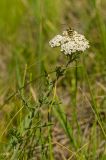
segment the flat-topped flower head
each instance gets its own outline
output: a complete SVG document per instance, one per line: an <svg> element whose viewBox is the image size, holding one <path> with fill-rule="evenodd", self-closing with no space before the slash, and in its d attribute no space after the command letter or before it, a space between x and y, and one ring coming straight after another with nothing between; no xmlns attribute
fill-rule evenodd
<svg viewBox="0 0 106 160"><path fill-rule="evenodd" d="M70 55L75 52L84 52L88 47L89 49L89 43L87 39L86 39L84 35L79 34L78 32L73 30L73 32L71 29L71 34L69 34L68 29L65 31L63 31L62 35L57 35L52 39L51 39L49 43L51 47L60 47L60 50L66 55Z"/></svg>

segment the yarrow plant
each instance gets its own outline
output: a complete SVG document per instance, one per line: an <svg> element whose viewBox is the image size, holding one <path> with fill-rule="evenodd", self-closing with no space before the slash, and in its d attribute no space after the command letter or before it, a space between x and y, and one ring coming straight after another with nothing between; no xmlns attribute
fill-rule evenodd
<svg viewBox="0 0 106 160"><path fill-rule="evenodd" d="M50 46L53 47L60 47L60 50L66 55L70 55L77 52L84 52L88 47L89 49L89 43L87 39L86 39L84 35L79 34L78 32L73 30L70 28L65 31L63 31L62 35L57 35L52 39L49 41Z"/></svg>
<svg viewBox="0 0 106 160"><path fill-rule="evenodd" d="M10 135L10 139L9 146L7 150L9 154L4 155L4 159L17 159L23 159L24 155L27 159L34 158L35 160L35 154L38 160L39 159L47 159L51 156L52 158L52 148L55 146L52 146L53 141L52 136L52 128L55 122L53 118L54 117L52 113L53 111L57 115L64 126L64 128L68 135L71 142L73 142L73 146L76 150L77 148L77 141L78 140L74 139L73 135L70 131L72 129L69 123L68 123L66 115L61 108L62 107L57 107L61 104L61 100L58 99L56 95L56 88L58 80L59 79L63 76L68 66L71 62L76 61L81 52L85 51L89 47L89 43L84 36L74 31L70 28L65 31L63 31L62 35L56 35L49 43L51 47L60 47L60 49L69 59L65 66L56 66L55 70L49 73L46 70L46 68L44 68L44 74L39 77L36 79L32 80L23 86L21 87L11 96L8 98L10 99L15 96L18 95L18 97L21 101L22 107L23 109L23 105L27 109L25 119L24 117L20 123L19 127L15 128L12 129L9 134ZM37 96L37 99L35 103L31 102L27 100L29 98L25 98L24 94L20 92L23 89L31 83L35 81L37 81L41 79L41 77L45 77L45 81L43 85L42 83L42 88ZM76 107L77 79L77 65L75 68L76 79L75 88L75 95L74 93L75 99L74 104ZM56 73L52 78L48 75L51 73ZM45 114L43 111L47 106L47 111ZM4 134L6 130L5 130L2 135ZM47 133L46 135L42 133ZM15 116L14 117L16 116L18 112L17 112ZM41 155L38 153L42 153ZM44 119L43 121L41 120ZM70 126L70 130L69 129Z"/></svg>

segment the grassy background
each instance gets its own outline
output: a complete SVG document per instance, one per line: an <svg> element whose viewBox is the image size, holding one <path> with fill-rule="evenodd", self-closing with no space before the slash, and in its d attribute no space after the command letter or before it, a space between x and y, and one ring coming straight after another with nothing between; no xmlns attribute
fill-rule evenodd
<svg viewBox="0 0 106 160"><path fill-rule="evenodd" d="M106 4L105 0L65 0L67 1L59 0L8 0L1 0L0 3L0 78L0 159L21 159L25 160L30 159L42 159L47 160L60 159L97 160L106 160L106 10ZM52 71L58 65L63 65L65 57L56 49L51 49L48 44L49 41L52 37L68 27L71 26L77 31L85 35L90 42L90 48L80 59L77 69L77 78L75 75L75 64L73 63L67 71L65 75L58 83L52 91L50 89L50 85L47 84L47 80L45 77L41 77L26 87L19 91L17 95L10 97L16 90L31 80L32 80L43 74L45 70L48 72ZM49 126L51 119L48 123L48 104L44 103L40 109L36 103L49 89L52 93L49 99L52 99L52 109L53 125ZM50 74L50 79L54 78L54 75ZM76 77L77 79L77 92L76 89ZM36 111L32 111L34 107ZM26 130L27 126L30 129ZM43 127L46 123L47 125Z"/></svg>

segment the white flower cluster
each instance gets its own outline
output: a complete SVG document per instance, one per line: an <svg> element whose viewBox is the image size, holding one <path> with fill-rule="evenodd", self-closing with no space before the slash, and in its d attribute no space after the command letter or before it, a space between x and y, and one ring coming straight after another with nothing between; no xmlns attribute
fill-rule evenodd
<svg viewBox="0 0 106 160"><path fill-rule="evenodd" d="M67 55L78 51L82 52L86 50L88 47L89 49L89 43L87 39L86 39L84 35L82 35L75 31L74 30L71 36L70 36L67 31L63 31L62 35L57 35L52 39L51 39L49 43L51 47L59 47L59 46L61 47L61 51L65 54Z"/></svg>

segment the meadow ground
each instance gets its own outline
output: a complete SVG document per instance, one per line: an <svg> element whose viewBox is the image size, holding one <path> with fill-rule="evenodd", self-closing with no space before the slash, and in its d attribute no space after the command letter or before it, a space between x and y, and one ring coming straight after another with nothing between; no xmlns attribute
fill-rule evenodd
<svg viewBox="0 0 106 160"><path fill-rule="evenodd" d="M45 0L0 0L0 160L4 159L7 160L106 160L106 1L104 0ZM77 63L74 62L69 65L65 72L62 72L62 68L56 67L59 66L63 67L67 60L64 54L63 54L57 49L52 49L49 45L49 40L55 35L60 33L70 26L71 26L80 33L85 35L90 43L90 48L81 55ZM55 80L59 73L59 80Z"/></svg>

